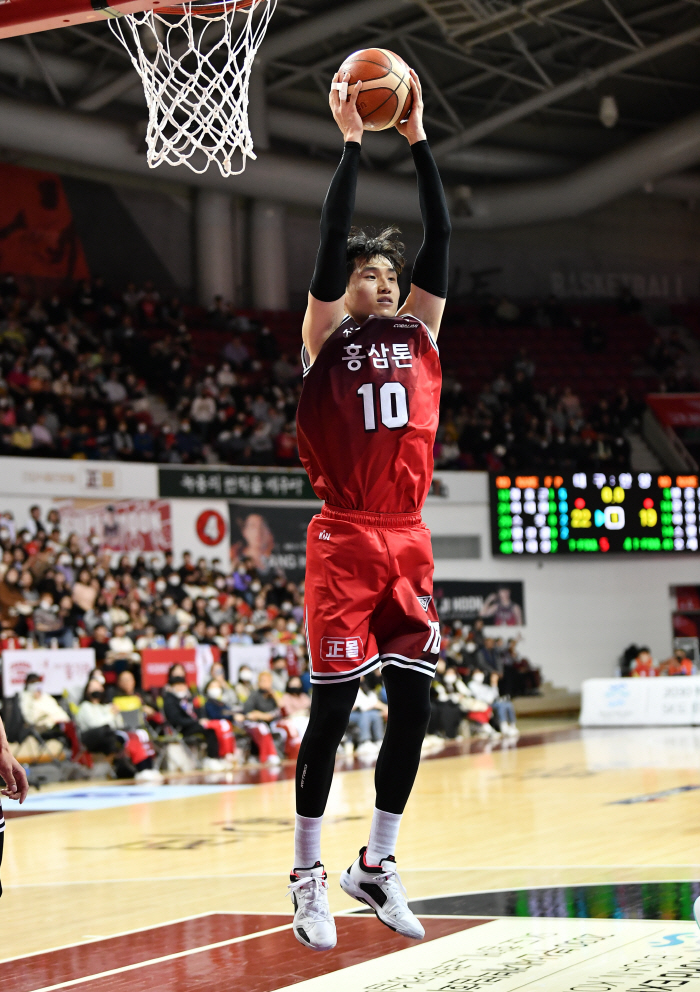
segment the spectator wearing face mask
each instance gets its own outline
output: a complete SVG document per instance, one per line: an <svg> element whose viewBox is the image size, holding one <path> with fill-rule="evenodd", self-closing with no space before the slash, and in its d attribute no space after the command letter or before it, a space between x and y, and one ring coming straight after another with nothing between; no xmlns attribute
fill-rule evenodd
<svg viewBox="0 0 700 992"><path fill-rule="evenodd" d="M293 724L299 737L305 733L309 720L311 701L310 696L304 691L300 676L291 676L288 680L286 689L280 700L280 708L286 722Z"/></svg>
<svg viewBox="0 0 700 992"><path fill-rule="evenodd" d="M240 668L236 685L235 690L238 699L241 703L245 703L250 695L254 691L253 676L252 671L245 665Z"/></svg>
<svg viewBox="0 0 700 992"><path fill-rule="evenodd" d="M507 699L500 697L498 686L498 676L495 672L491 674L487 683L483 672L477 669L472 674L471 679L468 684L468 688L471 695L489 705L493 710L496 723L496 729L506 736L518 736L519 733L516 726L516 715L512 702Z"/></svg>
<svg viewBox="0 0 700 992"><path fill-rule="evenodd" d="M243 705L245 720L244 727L258 747L260 761L272 765L280 765L280 759L277 753L271 733L275 730L282 738L282 745L286 742L287 733L277 723L281 715L280 709L272 690L272 675L270 671L263 671L259 673L257 688L252 691Z"/></svg>
<svg viewBox="0 0 700 992"><path fill-rule="evenodd" d="M35 608L32 615L34 634L36 641L40 647L48 646L54 639L62 646L67 646L61 643L64 636L64 625L59 613L59 607L55 604L53 595L48 591L41 594L39 603Z"/></svg>
<svg viewBox="0 0 700 992"><path fill-rule="evenodd" d="M81 734L82 742L88 751L109 755L119 754L123 749L125 741L124 735L118 733L123 727L123 718L116 707L105 703L105 692L103 684L95 679L91 679L86 688L83 701L81 702L76 715L76 723Z"/></svg>
<svg viewBox="0 0 700 992"><path fill-rule="evenodd" d="M207 755L204 762L204 769L210 771L218 771L227 769L227 764L221 760L217 736L214 730L205 727L200 723L186 679L186 673L183 665L173 665L170 670L167 684L163 692L163 705L165 718L172 728L186 737L200 736L206 740Z"/></svg>
<svg viewBox="0 0 700 992"><path fill-rule="evenodd" d="M384 722L388 708L379 699L376 693L369 687L364 678L360 678L355 704L349 718L349 727L357 727L359 738L355 753L359 756L372 756L378 754L384 734Z"/></svg>
<svg viewBox="0 0 700 992"><path fill-rule="evenodd" d="M222 692L221 698L224 704L232 710L235 710L240 701L237 696L235 688L228 682L224 667L220 662L216 662L211 666L210 676L211 684L216 684L221 688Z"/></svg>
<svg viewBox="0 0 700 992"><path fill-rule="evenodd" d="M272 683L272 690L276 696L280 697L286 692L289 677L286 659L282 657L274 659L271 667Z"/></svg>
<svg viewBox="0 0 700 992"><path fill-rule="evenodd" d="M25 722L31 727L37 730L43 738L59 737L62 733L62 727L69 719L66 713L52 695L42 690L42 678L37 674L31 673L26 677L24 690L19 694L19 703L20 711Z"/></svg>
<svg viewBox="0 0 700 992"><path fill-rule="evenodd" d="M442 743L443 738L449 741L459 739L459 728L464 715L456 689L457 675L454 669L450 669L449 674L444 659L438 659L435 676L431 685L430 693L431 701L431 716L424 744L425 747Z"/></svg>

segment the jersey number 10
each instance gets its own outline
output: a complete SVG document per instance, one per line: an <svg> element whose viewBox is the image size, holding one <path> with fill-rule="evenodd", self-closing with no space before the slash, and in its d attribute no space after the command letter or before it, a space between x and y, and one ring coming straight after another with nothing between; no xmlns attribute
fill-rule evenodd
<svg viewBox="0 0 700 992"><path fill-rule="evenodd" d="M382 424L389 429L393 430L405 427L408 423L409 417L408 400L406 388L401 383L388 381L382 384L379 390L379 411ZM357 391L357 395L361 397L363 403L364 427L366 432L374 432L378 429L376 413L376 389L374 383L365 383Z"/></svg>

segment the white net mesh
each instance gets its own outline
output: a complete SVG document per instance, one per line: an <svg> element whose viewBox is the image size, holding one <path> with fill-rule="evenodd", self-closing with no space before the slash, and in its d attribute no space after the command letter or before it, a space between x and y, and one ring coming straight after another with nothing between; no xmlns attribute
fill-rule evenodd
<svg viewBox="0 0 700 992"><path fill-rule="evenodd" d="M248 121L248 96L251 68L278 0L191 0L186 3L110 19L110 28L129 52L133 64L142 79L149 114L146 138L148 163L152 168L166 162L172 165L185 164L195 172L203 173L213 161L225 177L242 173L248 158L256 159Z"/></svg>

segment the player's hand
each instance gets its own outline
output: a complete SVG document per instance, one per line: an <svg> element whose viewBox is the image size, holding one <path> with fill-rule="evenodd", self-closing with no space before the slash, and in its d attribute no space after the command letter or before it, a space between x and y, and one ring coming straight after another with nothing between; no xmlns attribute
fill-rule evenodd
<svg viewBox="0 0 700 992"><path fill-rule="evenodd" d="M338 71L334 77L329 96L329 104L335 120L343 134L345 142L352 141L361 142L363 134L363 123L356 106L359 93L362 86L362 80L358 81L354 86L347 88L347 100L341 99L341 92L337 87L338 85L347 84L351 73Z"/></svg>
<svg viewBox="0 0 700 992"><path fill-rule="evenodd" d="M7 747L1 747L0 752L0 777L6 782L6 787L0 790L0 795L23 803L27 796L29 787L25 770L13 755Z"/></svg>
<svg viewBox="0 0 700 992"><path fill-rule="evenodd" d="M419 78L415 70L410 69L411 87L413 98L412 108L407 121L395 125L396 129L408 140L411 145L419 141L427 139L423 124L423 113L424 107L422 95L422 90Z"/></svg>

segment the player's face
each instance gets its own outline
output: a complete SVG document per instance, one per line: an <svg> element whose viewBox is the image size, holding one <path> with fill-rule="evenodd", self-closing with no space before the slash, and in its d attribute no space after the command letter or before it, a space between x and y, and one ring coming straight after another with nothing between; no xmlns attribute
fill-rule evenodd
<svg viewBox="0 0 700 992"><path fill-rule="evenodd" d="M398 310L399 300L399 290L397 273L386 258L380 256L358 262L348 282L345 299L346 310L355 321L361 323L371 315L382 316L394 316Z"/></svg>

